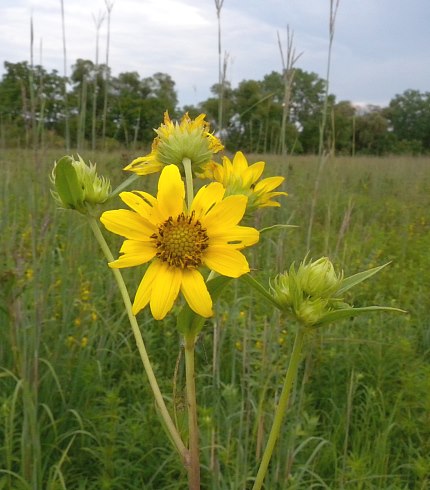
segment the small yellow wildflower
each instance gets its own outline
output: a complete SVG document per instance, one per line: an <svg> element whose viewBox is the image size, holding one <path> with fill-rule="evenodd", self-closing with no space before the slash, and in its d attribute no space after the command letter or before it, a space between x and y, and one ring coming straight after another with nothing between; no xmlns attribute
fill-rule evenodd
<svg viewBox="0 0 430 490"><path fill-rule="evenodd" d="M67 347L72 348L76 343L77 342L74 336L72 335L68 335L66 341L66 343Z"/></svg>
<svg viewBox="0 0 430 490"><path fill-rule="evenodd" d="M113 268L131 267L151 262L137 290L133 306L133 313L136 314L148 304L155 319L162 319L170 310L180 290L193 311L204 317L212 316L212 301L203 277L198 268L205 266L222 275L230 277L238 277L250 271L247 260L240 250L257 242L260 236L256 229L238 225L244 214L247 200L246 196L231 196L224 198L225 190L220 183L215 182L201 188L193 200L189 210L184 204L185 190L178 166L168 165L163 170L160 176L156 198L145 192L138 191L121 193L120 197L133 211L124 209L107 211L101 216L101 221L108 230L126 238L120 250L122 254L119 258L108 265Z"/></svg>
<svg viewBox="0 0 430 490"><path fill-rule="evenodd" d="M261 340L257 340L255 343L255 347L259 350L262 350L264 346L264 344Z"/></svg>
<svg viewBox="0 0 430 490"><path fill-rule="evenodd" d="M221 183L226 189L226 195L233 195L242 194L248 197L247 211L252 211L260 207L279 207L281 204L271 199L288 193L279 191L273 191L283 183L284 177L279 176L266 178L259 181L265 166L265 162L261 161L255 163L249 166L246 158L243 153L239 151L235 155L232 162L228 157L223 157L223 161L222 165L214 163L206 167L205 176L211 178Z"/></svg>
<svg viewBox="0 0 430 490"><path fill-rule="evenodd" d="M32 280L34 276L34 272L32 268L27 268L25 272L25 278L27 281L31 281Z"/></svg>
<svg viewBox="0 0 430 490"><path fill-rule="evenodd" d="M85 302L89 300L91 295L90 286L88 281L84 281L81 285L80 289L80 293L81 301Z"/></svg>
<svg viewBox="0 0 430 490"><path fill-rule="evenodd" d="M195 173L201 172L204 166L212 161L212 155L223 149L223 146L218 138L209 132L209 123L205 120L205 114L200 114L196 119L192 120L187 113L182 117L180 123L171 121L167 111L164 113L164 122L156 131L157 135L152 144L151 152L145 156L139 157L132 161L124 170L131 171L139 175L145 175L161 171L164 166L171 164L181 165L185 157L191 159L191 165Z"/></svg>

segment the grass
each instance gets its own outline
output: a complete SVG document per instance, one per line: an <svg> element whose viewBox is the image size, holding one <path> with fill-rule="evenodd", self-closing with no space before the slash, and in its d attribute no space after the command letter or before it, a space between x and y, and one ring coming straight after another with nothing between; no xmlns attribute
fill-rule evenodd
<svg viewBox="0 0 430 490"><path fill-rule="evenodd" d="M50 195L48 177L54 159L62 156L52 152L36 155L30 152L4 151L0 154L2 177L0 188L0 485L0 489L119 489L186 489L186 475L162 430L114 282L85 222L73 213L57 211ZM311 489L426 489L430 483L430 362L429 292L426 272L430 267L430 172L429 159L405 158L338 158L327 162L320 182L309 255L315 259L324 253L349 274L390 261L392 265L355 290L354 305L382 304L407 309L407 315L376 314L317 330L305 355L289 413L266 480L266 489ZM238 280L219 301L216 317L205 327L197 346L197 381L201 435L203 488L217 490L250 488L270 428L274 402L279 394L291 345L291 324L286 324ZM273 232L248 254L256 276L266 285L271 277L305 256L311 200L318 163L314 157L297 157L284 164L277 157L269 156L267 173L287 175L285 187L289 194L282 207L269 209L255 220L258 228L278 222L300 225L297 229ZM173 315L163 322L154 322L145 310L138 318L162 389L182 431L186 425L183 358L178 360L179 346ZM89 157L98 163L100 173L111 175L114 185L122 180L121 168L132 155L100 153ZM124 270L125 278L132 292L142 271ZM114 251L120 249L118 237L107 235ZM154 177L138 183L154 190ZM175 391L171 386L177 369Z"/></svg>

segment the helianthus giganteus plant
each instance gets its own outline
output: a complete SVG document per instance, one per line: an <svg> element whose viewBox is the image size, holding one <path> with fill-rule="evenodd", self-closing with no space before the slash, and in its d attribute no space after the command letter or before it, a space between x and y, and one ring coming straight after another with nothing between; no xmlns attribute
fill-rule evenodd
<svg viewBox="0 0 430 490"><path fill-rule="evenodd" d="M250 165L242 152L238 151L231 160L224 155L220 164L214 161L215 155L223 149L221 142L210 131L204 113L193 120L186 113L180 122L173 122L166 112L163 122L158 129L149 154L135 159L124 169L140 176L160 172L156 196L144 191L120 192L134 179L128 179L112 192L109 179L97 175L95 165L86 163L82 158L63 157L56 163L52 172L53 195L60 207L78 211L86 217L113 273L122 297L143 365L165 428L187 471L189 488L195 490L200 489L199 437L195 380L194 351L196 340L207 319L214 315L214 302L231 278L241 278L284 314L297 320L296 336L280 398L275 410L274 421L254 484L255 490L262 487L287 406L289 394L294 383L306 334L325 323L375 310L394 310L378 306L355 308L344 302L344 293L380 270L383 266L345 278L342 273L336 273L331 262L325 257L312 261L306 259L296 268L275 276L268 289L251 277L249 265L244 251L247 247L258 246L260 232L255 228L240 224L245 217L250 218L260 208L281 206L275 198L286 196L285 192L277 190L284 180L281 176L261 178L266 163L258 162ZM182 305L175 321L184 346L188 421L188 440L184 441L174 422L156 379L136 316L148 305L155 320L163 320L178 300ZM132 303L120 270L127 267L146 267ZM116 259L111 252L99 226L99 220L107 230L125 238ZM105 211L99 216L99 206L118 195L127 208ZM202 178L209 179L209 183L202 184Z"/></svg>

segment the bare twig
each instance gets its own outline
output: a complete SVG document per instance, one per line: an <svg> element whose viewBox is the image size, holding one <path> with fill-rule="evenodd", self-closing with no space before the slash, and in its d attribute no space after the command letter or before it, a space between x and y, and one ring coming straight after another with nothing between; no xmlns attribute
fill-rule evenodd
<svg viewBox="0 0 430 490"><path fill-rule="evenodd" d="M219 133L222 129L223 109L223 101L225 78L227 62L228 57L227 54L224 56L224 60L222 60L221 51L221 11L224 1L225 0L215 0L215 4L217 16L218 24L218 59L219 77L218 81L219 85L219 89L218 120L218 129Z"/></svg>
<svg viewBox="0 0 430 490"><path fill-rule="evenodd" d="M98 16L93 15L93 19L95 24L96 30L96 41L95 62L95 66L93 94L92 119L92 150L95 151L96 145L96 134L97 106L98 84L98 78L99 64L98 60L99 50L99 35L100 29L105 18L105 14L99 12Z"/></svg>
<svg viewBox="0 0 430 490"><path fill-rule="evenodd" d="M63 78L64 76L63 85L64 113L65 123L65 141L66 151L69 151L70 147L70 137L69 114L68 102L67 85L67 67L66 44L65 23L64 4L64 0L60 0L61 2L61 10L62 30L63 52Z"/></svg>
<svg viewBox="0 0 430 490"><path fill-rule="evenodd" d="M311 203L311 207L307 237L307 249L310 249L313 225L316 205L320 182L324 166L329 156L324 150L324 137L328 111L329 85L331 62L331 56L336 17L340 0L330 0L329 33L329 41L327 65L324 102L320 127L318 161L318 166Z"/></svg>
<svg viewBox="0 0 430 490"><path fill-rule="evenodd" d="M285 156L287 152L285 140L286 132L286 125L288 121L292 87L295 71L294 67L297 61L303 53L302 52L297 55L293 44L294 36L294 32L290 32L289 26L287 26L287 58L285 59L279 32L277 34L282 64L284 85L284 94L283 109L281 129L281 154Z"/></svg>
<svg viewBox="0 0 430 490"><path fill-rule="evenodd" d="M106 61L105 59L106 68L104 84L104 100L103 105L102 128L102 136L103 146L105 149L106 125L107 117L108 97L110 77L109 66L110 40L110 31L111 13L114 3L113 1L105 0L105 3L107 11L107 31L106 54Z"/></svg>

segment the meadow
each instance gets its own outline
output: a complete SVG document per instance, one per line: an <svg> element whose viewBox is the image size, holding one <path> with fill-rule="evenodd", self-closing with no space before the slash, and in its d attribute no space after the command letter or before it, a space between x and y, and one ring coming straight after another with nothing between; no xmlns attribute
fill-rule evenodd
<svg viewBox="0 0 430 490"><path fill-rule="evenodd" d="M264 234L259 245L246 251L256 277L265 285L294 261L326 255L348 275L389 262L389 266L354 291L354 306L378 304L406 309L406 314L375 313L317 329L308 342L281 437L276 448L265 484L266 490L288 489L424 490L430 487L430 211L430 159L405 157L337 157L326 161L319 184L310 242L307 237L318 162L316 157L283 158L268 154L266 174L286 176L283 188L289 194L280 208L271 208L259 214L254 225L259 229L277 222L298 227ZM49 175L55 160L62 156L61 150L41 152L3 150L0 157L0 490L162 490L187 488L186 474L162 429L113 278L84 219L77 213L58 209L50 193ZM219 300L215 317L207 322L197 345L197 383L202 454L202 488L210 490L250 489L262 453L291 349L291 323L263 303L242 281L233 281ZM146 310L137 317L162 389L179 429L185 427L184 370L173 314L157 323ZM110 176L115 186L123 180L122 168L136 155L121 152L81 155L98 164L98 172ZM124 270L125 280L133 292L143 269ZM138 180L138 187L153 191L156 181L151 177ZM106 233L106 237L115 252L120 248L120 238Z"/></svg>

